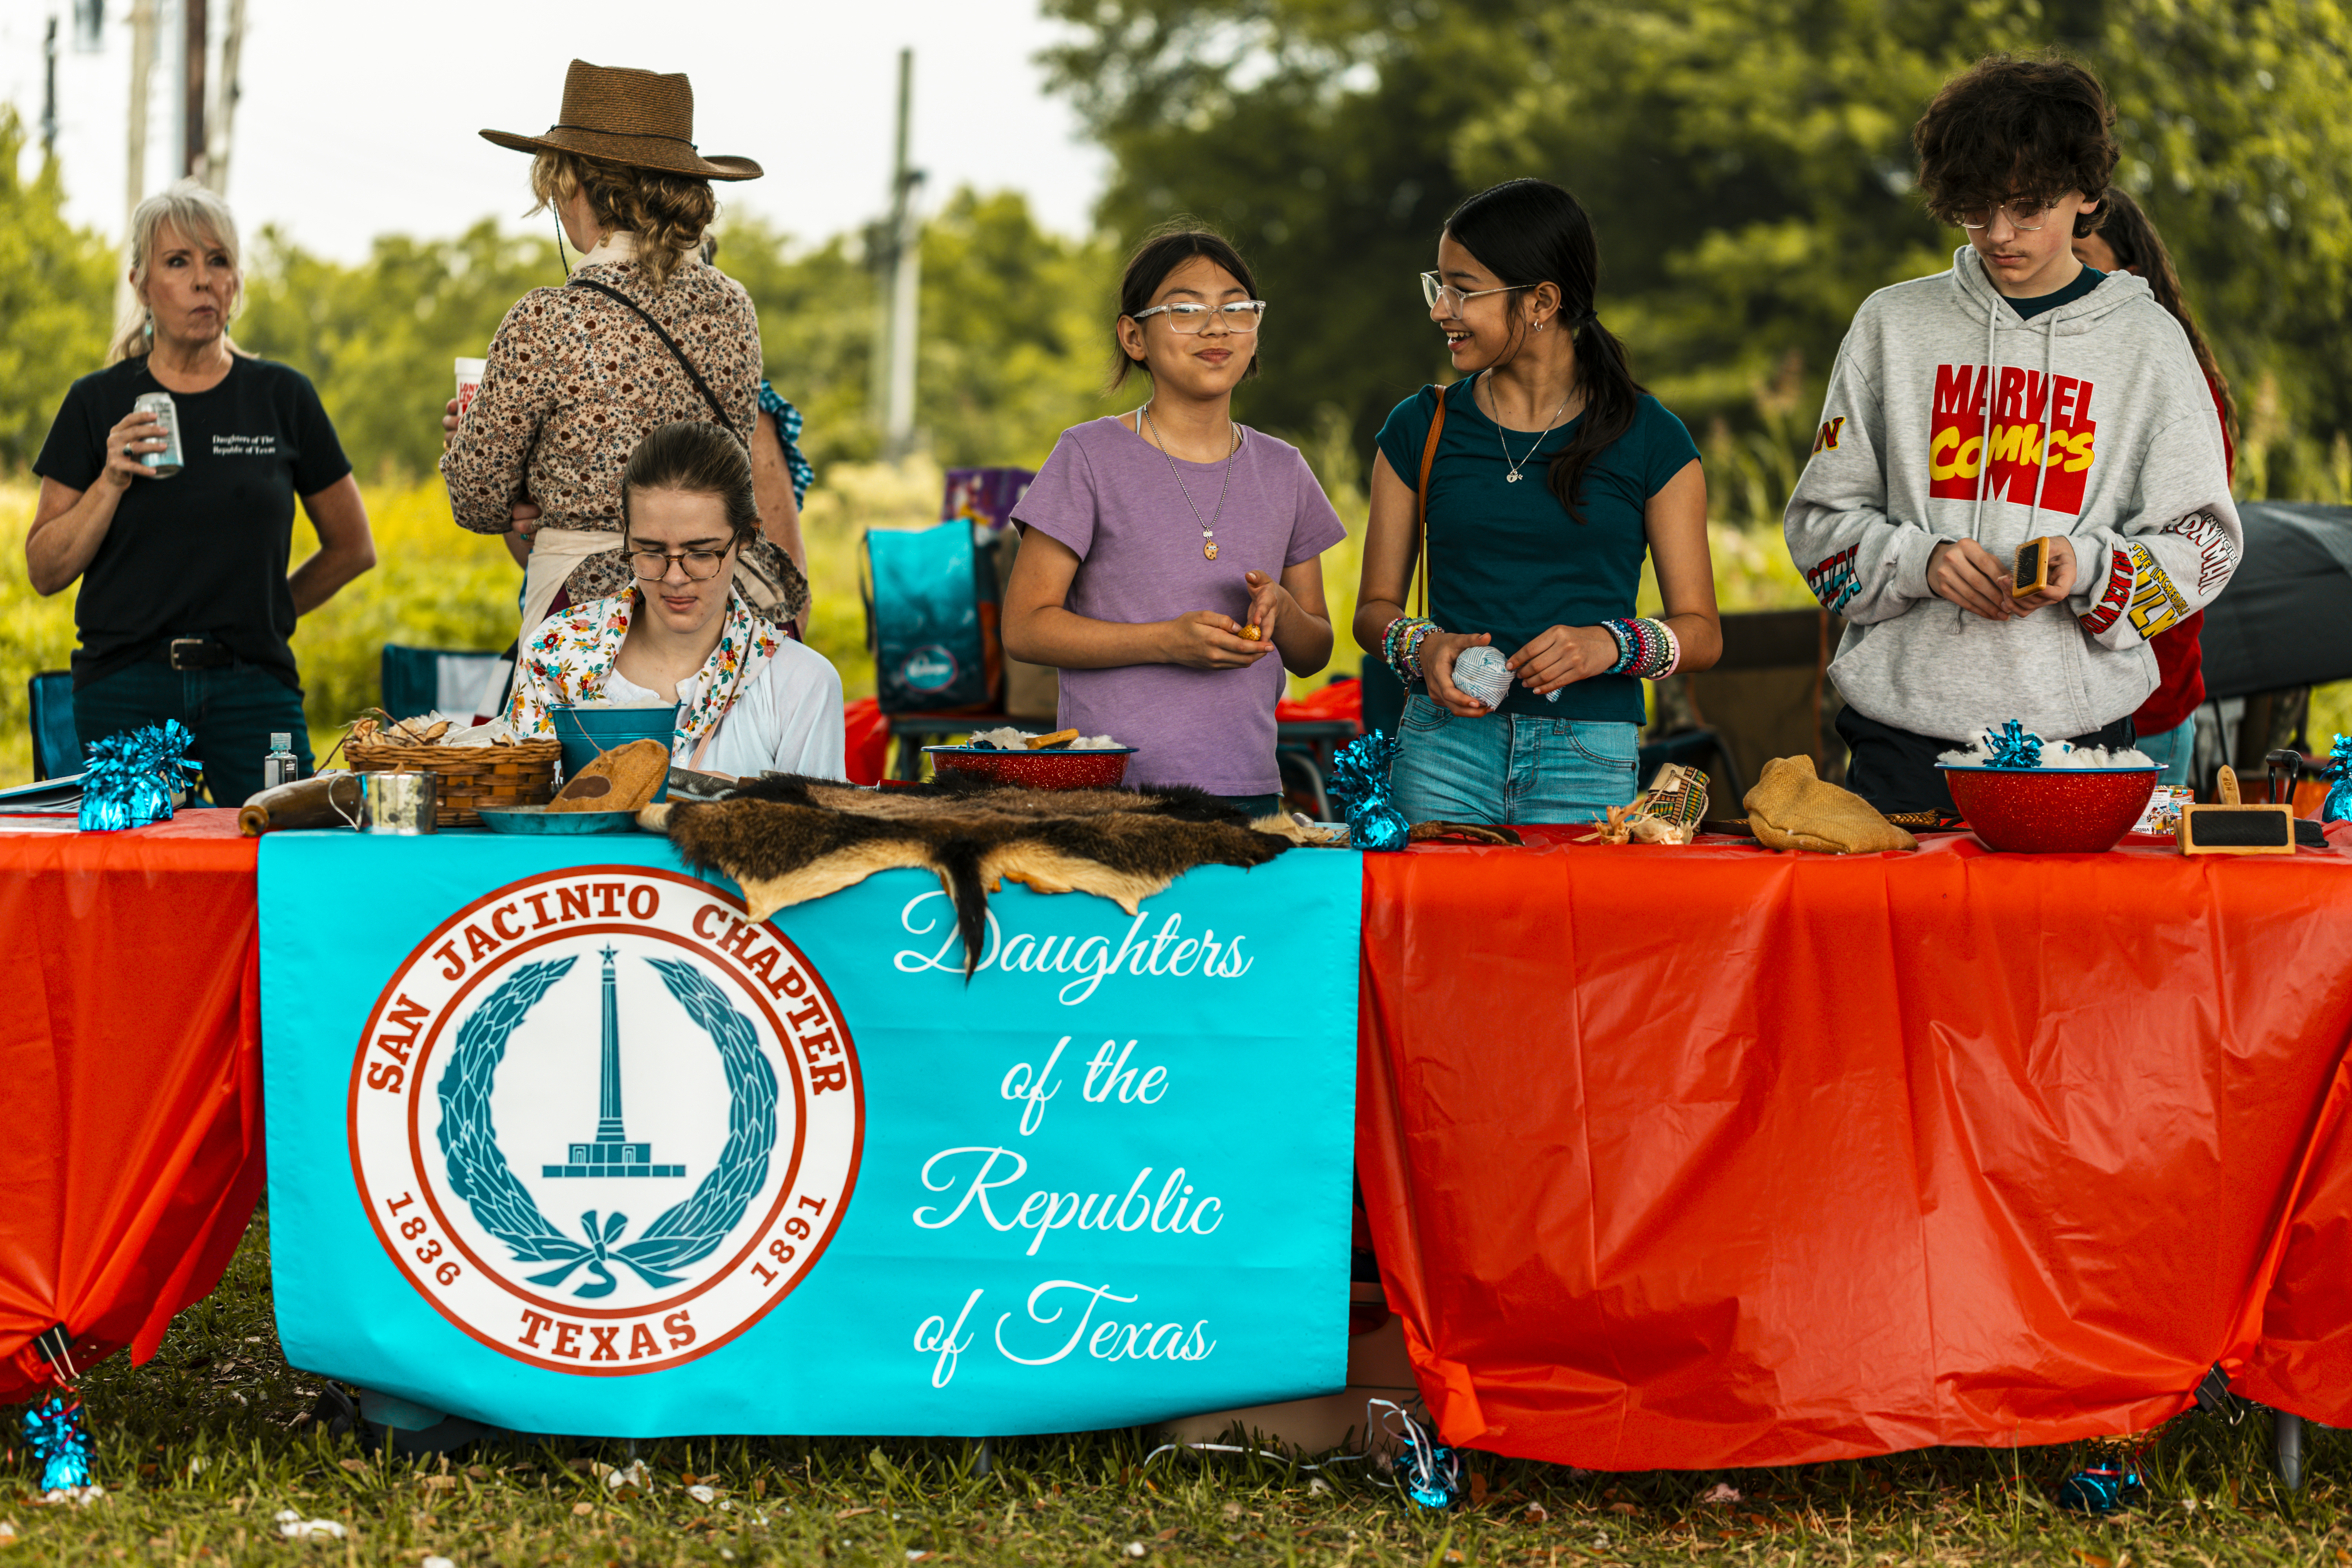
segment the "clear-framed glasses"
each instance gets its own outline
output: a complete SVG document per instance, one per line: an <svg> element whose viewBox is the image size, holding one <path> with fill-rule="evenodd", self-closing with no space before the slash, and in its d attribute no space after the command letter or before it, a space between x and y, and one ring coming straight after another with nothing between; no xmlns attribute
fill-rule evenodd
<svg viewBox="0 0 2352 1568"><path fill-rule="evenodd" d="M692 550L672 552L646 549L630 551L628 560L632 573L638 580L659 581L667 577L670 563L677 563L690 581L707 581L717 575L727 558L726 551Z"/></svg>
<svg viewBox="0 0 2352 1568"><path fill-rule="evenodd" d="M1495 289L1465 292L1454 286L1444 282L1441 274L1435 271L1425 271L1419 274L1425 303L1432 308L1443 305L1449 316L1459 317L1466 300L1493 294L1515 291L1533 286L1507 286Z"/></svg>
<svg viewBox="0 0 2352 1568"><path fill-rule="evenodd" d="M1192 336L1207 331L1212 321L1220 321L1226 331L1238 334L1255 334L1266 307L1266 301L1254 300L1225 302L1215 306L1194 302L1171 302L1134 312L1131 319L1140 322L1155 315L1167 314L1172 331Z"/></svg>
<svg viewBox="0 0 2352 1568"><path fill-rule="evenodd" d="M1964 229L1980 230L1988 226L1995 211L2004 216L2012 227L2021 232L2037 232L2045 226L2048 216L2058 204L2054 199L2012 199L1991 207L1979 206L1958 209L1953 216Z"/></svg>

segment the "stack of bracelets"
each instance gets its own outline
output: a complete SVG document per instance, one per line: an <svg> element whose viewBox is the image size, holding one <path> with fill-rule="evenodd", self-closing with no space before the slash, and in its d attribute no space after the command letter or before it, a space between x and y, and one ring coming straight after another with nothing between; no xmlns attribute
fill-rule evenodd
<svg viewBox="0 0 2352 1568"><path fill-rule="evenodd" d="M1673 673L1679 664L1679 644L1670 627L1662 620L1647 617L1603 622L1602 626L1616 643L1620 656L1608 673L1630 675L1643 679L1661 679Z"/></svg>
<svg viewBox="0 0 2352 1568"><path fill-rule="evenodd" d="M1605 673L1628 675L1643 679L1661 679L1674 673L1680 662L1678 639L1664 620L1644 617L1607 621L1601 625L1616 644L1619 658ZM1428 637L1439 629L1434 622L1421 617L1401 616L1391 623L1382 638L1381 657L1407 686L1423 679L1419 654Z"/></svg>

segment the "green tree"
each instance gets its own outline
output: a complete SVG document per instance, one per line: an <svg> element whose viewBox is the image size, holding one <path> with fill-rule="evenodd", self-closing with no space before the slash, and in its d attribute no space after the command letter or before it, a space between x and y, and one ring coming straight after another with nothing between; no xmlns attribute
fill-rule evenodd
<svg viewBox="0 0 2352 1568"><path fill-rule="evenodd" d="M100 236L72 227L63 217L63 192L56 160L46 158L37 177L27 182L18 174L26 134L15 107L0 102L0 469L20 468L35 459L71 381L100 368L110 327L116 257Z"/></svg>
<svg viewBox="0 0 2352 1568"><path fill-rule="evenodd" d="M234 329L240 346L302 371L312 379L353 466L367 474L430 474L441 451L441 414L453 388L453 359L481 356L508 310L528 289L563 281L551 240L500 234L495 220L484 219L456 239L421 240L396 235L378 238L365 262L351 267L301 250L273 227L264 227L248 249L246 310Z"/></svg>
<svg viewBox="0 0 2352 1568"><path fill-rule="evenodd" d="M2352 239L2352 22L2340 0L1665 0L1637 6L1587 0L1044 0L1079 34L1053 58L1058 81L1118 161L1101 214L1123 236L1181 206L1223 224L1255 252L1286 336L1269 314L1269 373L1250 405L1264 421L1303 429L1314 403L1338 405L1363 440L1394 400L1437 372L1438 355L1407 274L1428 264L1438 222L1461 195L1519 174L1557 178L1586 202L1602 240L1602 312L1631 343L1637 373L1693 424L1803 425L1760 411L1794 363L1812 402L1853 309L1874 288L1942 268L1963 237L1927 220L1913 191L1909 129L1940 81L1984 53L2062 45L2105 78L2121 110L2122 171L2179 255L2189 295L2254 416L2242 484L2255 494L2328 493L2352 420L2352 370L2340 353Z"/></svg>
<svg viewBox="0 0 2352 1568"><path fill-rule="evenodd" d="M924 227L919 297L917 426L943 466L1040 463L1061 430L1100 411L1096 390L1106 362L1116 262L1105 245L1051 235L1038 226L1021 194L957 191ZM760 311L762 353L769 379L807 417L803 446L813 461L870 460L880 447L867 403L877 285L845 236L804 252L756 218L723 226L718 261L750 291Z"/></svg>

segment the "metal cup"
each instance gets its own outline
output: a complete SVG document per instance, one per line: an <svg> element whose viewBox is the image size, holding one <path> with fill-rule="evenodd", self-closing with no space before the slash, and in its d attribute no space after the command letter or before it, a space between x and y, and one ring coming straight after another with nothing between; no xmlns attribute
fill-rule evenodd
<svg viewBox="0 0 2352 1568"><path fill-rule="evenodd" d="M410 836L431 834L436 830L438 773L429 771L412 772L373 772L361 774L360 829L364 833L383 835Z"/></svg>

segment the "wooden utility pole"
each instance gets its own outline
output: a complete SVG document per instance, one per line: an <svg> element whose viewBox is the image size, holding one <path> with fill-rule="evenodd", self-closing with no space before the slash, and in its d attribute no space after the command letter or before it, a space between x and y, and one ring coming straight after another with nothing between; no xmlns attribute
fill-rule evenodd
<svg viewBox="0 0 2352 1568"><path fill-rule="evenodd" d="M47 20L44 44L45 82L41 133L45 162L54 159L58 123L57 95L57 77L58 21L53 14Z"/></svg>
<svg viewBox="0 0 2352 1568"><path fill-rule="evenodd" d="M876 264L879 294L872 371L872 410L882 433L885 458L896 464L908 455L913 446L921 226L915 212L915 195L925 175L909 165L913 50L900 51L891 213L885 225L878 226Z"/></svg>
<svg viewBox="0 0 2352 1568"><path fill-rule="evenodd" d="M157 0L135 0L131 13L132 51L126 148L126 184L124 272L118 285L118 316L126 315L136 300L128 278L131 240L129 219L144 197L149 106L155 47Z"/></svg>
<svg viewBox="0 0 2352 1568"><path fill-rule="evenodd" d="M206 68L208 58L208 13L206 0L182 0L184 25L184 81L183 96L184 123L182 176L203 180L206 174Z"/></svg>
<svg viewBox="0 0 2352 1568"><path fill-rule="evenodd" d="M241 43L245 26L247 0L228 0L218 72L213 82L213 96L209 110L206 149L207 156L206 182L215 192L226 193L235 112L240 91Z"/></svg>

